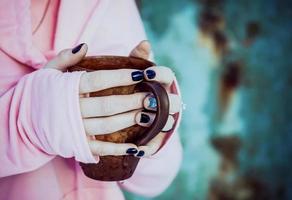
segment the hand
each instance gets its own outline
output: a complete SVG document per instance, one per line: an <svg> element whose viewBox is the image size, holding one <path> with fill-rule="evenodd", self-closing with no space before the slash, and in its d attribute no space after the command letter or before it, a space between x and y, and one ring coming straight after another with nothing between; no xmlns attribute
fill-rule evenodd
<svg viewBox="0 0 292 200"><path fill-rule="evenodd" d="M170 104L170 111L169 109L170 114L167 122L165 126L161 132L149 142L144 146L138 146L138 152L135 156L142 157L148 157L156 153L161 146L163 141L166 136L165 132L172 129L175 121L172 115L180 111L181 107L181 100L179 96L175 94L170 94L170 86L173 82L175 78L174 74L170 68L159 66L159 67L155 66L149 68L144 71L144 76L145 80L152 81L156 81L160 82L164 86L168 93ZM143 41L135 48L134 48L130 54L130 56L139 57L145 59L149 59L150 55L151 49L150 45L148 41ZM148 95L144 100L143 104L145 109L155 111L156 109L156 99L152 95ZM153 122L155 118L155 114L151 113L144 113L150 117L150 121L146 124L140 123L138 119L136 119L137 123L142 126L150 126L152 122Z"/></svg>
<svg viewBox="0 0 292 200"><path fill-rule="evenodd" d="M85 130L87 135L90 148L93 154L98 155L121 155L132 154L140 157L151 155L157 151L163 140L165 133L161 132L151 141L145 146L138 147L134 144L126 143L121 144L94 140L89 137L97 134L108 134L131 126L135 124L148 127L154 121L155 114L145 112L141 112L143 107L149 110L156 110L156 99L147 93L137 93L129 95L116 95L100 97L92 97L86 98L86 94L92 92L114 87L136 84L144 79L151 81L157 81L163 84L167 89L174 79L174 74L169 68L163 67L150 67L143 72L133 69L105 70L101 70L93 72L89 72L82 74L80 81L80 108ZM68 67L78 63L85 55L87 51L87 44L81 44L73 49L62 50L58 55L45 66L45 68L54 68L63 71ZM140 57L148 60L150 53L150 45L147 41L143 41L131 52L130 56ZM180 109L180 99L177 95L169 94L170 104L170 113L177 113ZM170 114L163 131L167 131L171 129L174 123L174 118Z"/></svg>

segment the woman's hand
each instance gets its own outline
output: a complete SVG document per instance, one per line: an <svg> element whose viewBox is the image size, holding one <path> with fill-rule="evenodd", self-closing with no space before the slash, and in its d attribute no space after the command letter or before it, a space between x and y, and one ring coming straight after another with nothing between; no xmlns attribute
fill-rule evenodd
<svg viewBox="0 0 292 200"><path fill-rule="evenodd" d="M137 124L147 127L151 125L155 117L154 113L142 112L143 107L147 110L156 110L156 100L152 95L145 93L137 93L129 95L117 95L98 97L86 97L88 93L119 86L123 86L135 84L145 79L151 81L158 81L168 88L175 78L173 73L168 67L150 67L144 71L132 69L106 70L101 70L82 74L80 81L80 108L85 130L88 136L93 136L97 134L108 134L131 126ZM145 146L138 147L134 144L126 143L115 143L100 141L88 138L90 148L93 154L98 155L124 155L131 154L139 157L152 155L158 150L162 143L165 133L161 132L151 141ZM62 50L58 55L45 66L45 68L53 68L64 71L68 67L78 63L85 55L87 51L87 44L81 44L73 49ZM130 56L140 57L148 60L150 53L150 45L147 41L143 41L131 52ZM171 114L179 112L181 104L180 98L177 95L169 94L170 106L170 112ZM171 129L174 123L174 118L170 115L163 131L167 131Z"/></svg>

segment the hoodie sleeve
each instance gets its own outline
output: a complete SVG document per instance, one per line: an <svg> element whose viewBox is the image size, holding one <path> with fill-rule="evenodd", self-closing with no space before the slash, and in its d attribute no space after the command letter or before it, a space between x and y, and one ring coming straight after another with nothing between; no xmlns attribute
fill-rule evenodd
<svg viewBox="0 0 292 200"><path fill-rule="evenodd" d="M90 151L87 141L80 112L79 101L79 82L82 72L64 73L54 69L41 69L22 77L15 86L11 88L0 97L0 161L2 165L0 169L0 177L3 177L35 170L51 160L57 155L67 158L75 157L76 160L87 163L97 162Z"/></svg>

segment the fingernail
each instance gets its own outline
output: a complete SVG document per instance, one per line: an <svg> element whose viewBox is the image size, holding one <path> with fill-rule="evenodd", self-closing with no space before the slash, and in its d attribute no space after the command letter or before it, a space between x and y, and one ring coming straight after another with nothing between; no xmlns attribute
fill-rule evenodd
<svg viewBox="0 0 292 200"><path fill-rule="evenodd" d="M156 74L156 72L152 70L146 70L146 74L148 78L148 79L152 79L155 78Z"/></svg>
<svg viewBox="0 0 292 200"><path fill-rule="evenodd" d="M143 79L143 72L141 71L135 71L131 73L131 76L133 81L139 81Z"/></svg>
<svg viewBox="0 0 292 200"><path fill-rule="evenodd" d="M84 44L85 43L82 43L80 44L74 48L72 49L72 53L75 54L80 51L80 50Z"/></svg>
<svg viewBox="0 0 292 200"><path fill-rule="evenodd" d="M156 98L152 97L149 97L148 100L148 107L151 108L156 108L157 107L157 103Z"/></svg>
<svg viewBox="0 0 292 200"><path fill-rule="evenodd" d="M140 122L141 123L148 123L150 121L150 117L147 115L142 113L141 115Z"/></svg>
<svg viewBox="0 0 292 200"><path fill-rule="evenodd" d="M146 153L142 150L140 150L136 156L139 157L141 157Z"/></svg>
<svg viewBox="0 0 292 200"><path fill-rule="evenodd" d="M129 154L133 155L137 153L139 151L135 148L130 148L125 152L128 154Z"/></svg>

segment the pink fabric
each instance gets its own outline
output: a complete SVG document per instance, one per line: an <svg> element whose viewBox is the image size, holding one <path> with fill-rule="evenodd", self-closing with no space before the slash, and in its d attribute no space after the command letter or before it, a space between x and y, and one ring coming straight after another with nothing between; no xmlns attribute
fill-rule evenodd
<svg viewBox="0 0 292 200"><path fill-rule="evenodd" d="M60 5L53 50L48 52L41 52L32 42L30 12L30 0L1 0L0 5L0 143L0 164L0 199L30 199L124 199L121 189L125 189L146 196L155 196L165 190L177 173L181 160L181 147L178 135L174 134L160 151L152 157L141 160L133 177L123 182L105 182L95 181L85 177L77 161L91 163L96 161L90 152L86 139L79 108L78 91L79 80L82 72L64 73L51 69L40 69L44 64L60 50L71 47L85 41L89 46L89 55L128 55L131 49L146 37L134 1L110 1L106 0L61 1Z"/></svg>

